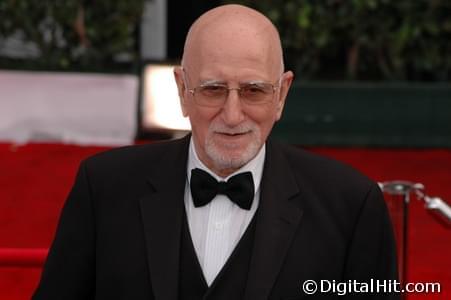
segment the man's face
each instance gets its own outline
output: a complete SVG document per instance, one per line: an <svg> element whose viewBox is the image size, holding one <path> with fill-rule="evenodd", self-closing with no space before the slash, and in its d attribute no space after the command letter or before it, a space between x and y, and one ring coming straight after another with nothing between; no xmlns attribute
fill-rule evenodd
<svg viewBox="0 0 451 300"><path fill-rule="evenodd" d="M182 110L185 116L189 117L192 128L192 134L197 154L202 162L219 175L226 176L250 161L258 152L267 138L275 122L280 119L286 95L292 79L291 71L281 75L281 59L272 57L269 48L256 41L254 46L251 40L244 44L239 41L227 41L227 35L214 41L209 40L202 44L197 45L196 54L183 70L179 68L175 70L175 74L181 100ZM194 96L188 90L210 81L218 82L225 84L230 88L237 88L241 84L254 81L271 83L278 87L274 92L270 101L262 104L248 104L242 101L236 90L230 90L227 98L223 105L218 107L208 107L202 106L195 102ZM230 38L237 39L232 35Z"/></svg>

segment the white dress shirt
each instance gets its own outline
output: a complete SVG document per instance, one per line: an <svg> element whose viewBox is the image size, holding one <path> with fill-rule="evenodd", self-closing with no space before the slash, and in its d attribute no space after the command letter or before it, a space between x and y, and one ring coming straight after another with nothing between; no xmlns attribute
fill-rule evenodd
<svg viewBox="0 0 451 300"><path fill-rule="evenodd" d="M232 174L225 178L221 178L206 167L198 158L193 141L191 138L189 149L187 172L187 178L184 201L189 228L196 254L207 283L209 287L224 265L241 238L253 217L259 204L260 194L260 186L265 156L265 146L264 144L256 156L244 166ZM208 204L204 206L196 208L193 203L189 184L191 177L191 170L195 168L199 168L207 172L219 181L226 181L232 176L243 172L250 171L253 177L255 192L253 202L250 210L242 209L234 203L225 195L218 195Z"/></svg>

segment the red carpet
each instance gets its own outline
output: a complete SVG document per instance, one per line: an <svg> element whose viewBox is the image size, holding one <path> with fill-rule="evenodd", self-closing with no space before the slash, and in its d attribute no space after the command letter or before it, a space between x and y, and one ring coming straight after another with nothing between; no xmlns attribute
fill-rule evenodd
<svg viewBox="0 0 451 300"><path fill-rule="evenodd" d="M0 248L43 248L48 247L53 237L58 215L64 200L71 186L80 160L92 154L107 149L99 147L83 147L64 145L34 144L18 147L0 143ZM311 150L348 163L378 181L382 181L400 179L421 182L426 186L428 194L441 197L451 203L451 150L445 150L342 149L317 148ZM412 282L441 282L441 294L410 294L408 299L451 299L451 230L436 222L423 208L421 203L413 199L410 207L408 273L408 280ZM8 266L0 268L0 300L17 300L28 299L36 285L40 274L40 268L20 268Z"/></svg>

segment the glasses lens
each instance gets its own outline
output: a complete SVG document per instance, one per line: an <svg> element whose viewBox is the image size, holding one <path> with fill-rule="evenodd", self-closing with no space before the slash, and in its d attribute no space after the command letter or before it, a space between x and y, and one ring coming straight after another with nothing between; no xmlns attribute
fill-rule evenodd
<svg viewBox="0 0 451 300"><path fill-rule="evenodd" d="M271 101L273 95L274 89L272 84L266 83L248 83L250 84L245 84L240 87L240 92L241 98L251 104L258 104L267 102Z"/></svg>
<svg viewBox="0 0 451 300"><path fill-rule="evenodd" d="M203 85L195 89L195 98L196 102L200 105L209 106L219 106L223 104L227 97L228 91L227 86L221 85L214 84L210 85Z"/></svg>

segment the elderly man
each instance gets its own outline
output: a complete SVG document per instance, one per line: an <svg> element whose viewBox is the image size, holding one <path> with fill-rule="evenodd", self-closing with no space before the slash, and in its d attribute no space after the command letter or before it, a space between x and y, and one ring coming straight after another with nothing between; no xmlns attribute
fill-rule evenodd
<svg viewBox="0 0 451 300"><path fill-rule="evenodd" d="M83 162L62 213L59 226L38 287L33 299L125 299L129 300L210 299L303 299L313 288L301 289L307 279L330 284L328 294L316 294L317 298L338 298L337 288L332 291L332 284L356 282L369 284L371 279L394 280L397 276L394 243L389 220L382 196L376 184L348 167L289 146L283 146L267 140L274 123L280 119L287 94L293 78L292 71L284 72L281 45L277 30L267 18L251 9L236 4L216 8L204 14L192 26L187 37L181 66L174 70L183 113L191 122L192 134L180 140L118 149L97 155ZM364 298L391 299L389 294L353 294Z"/></svg>

